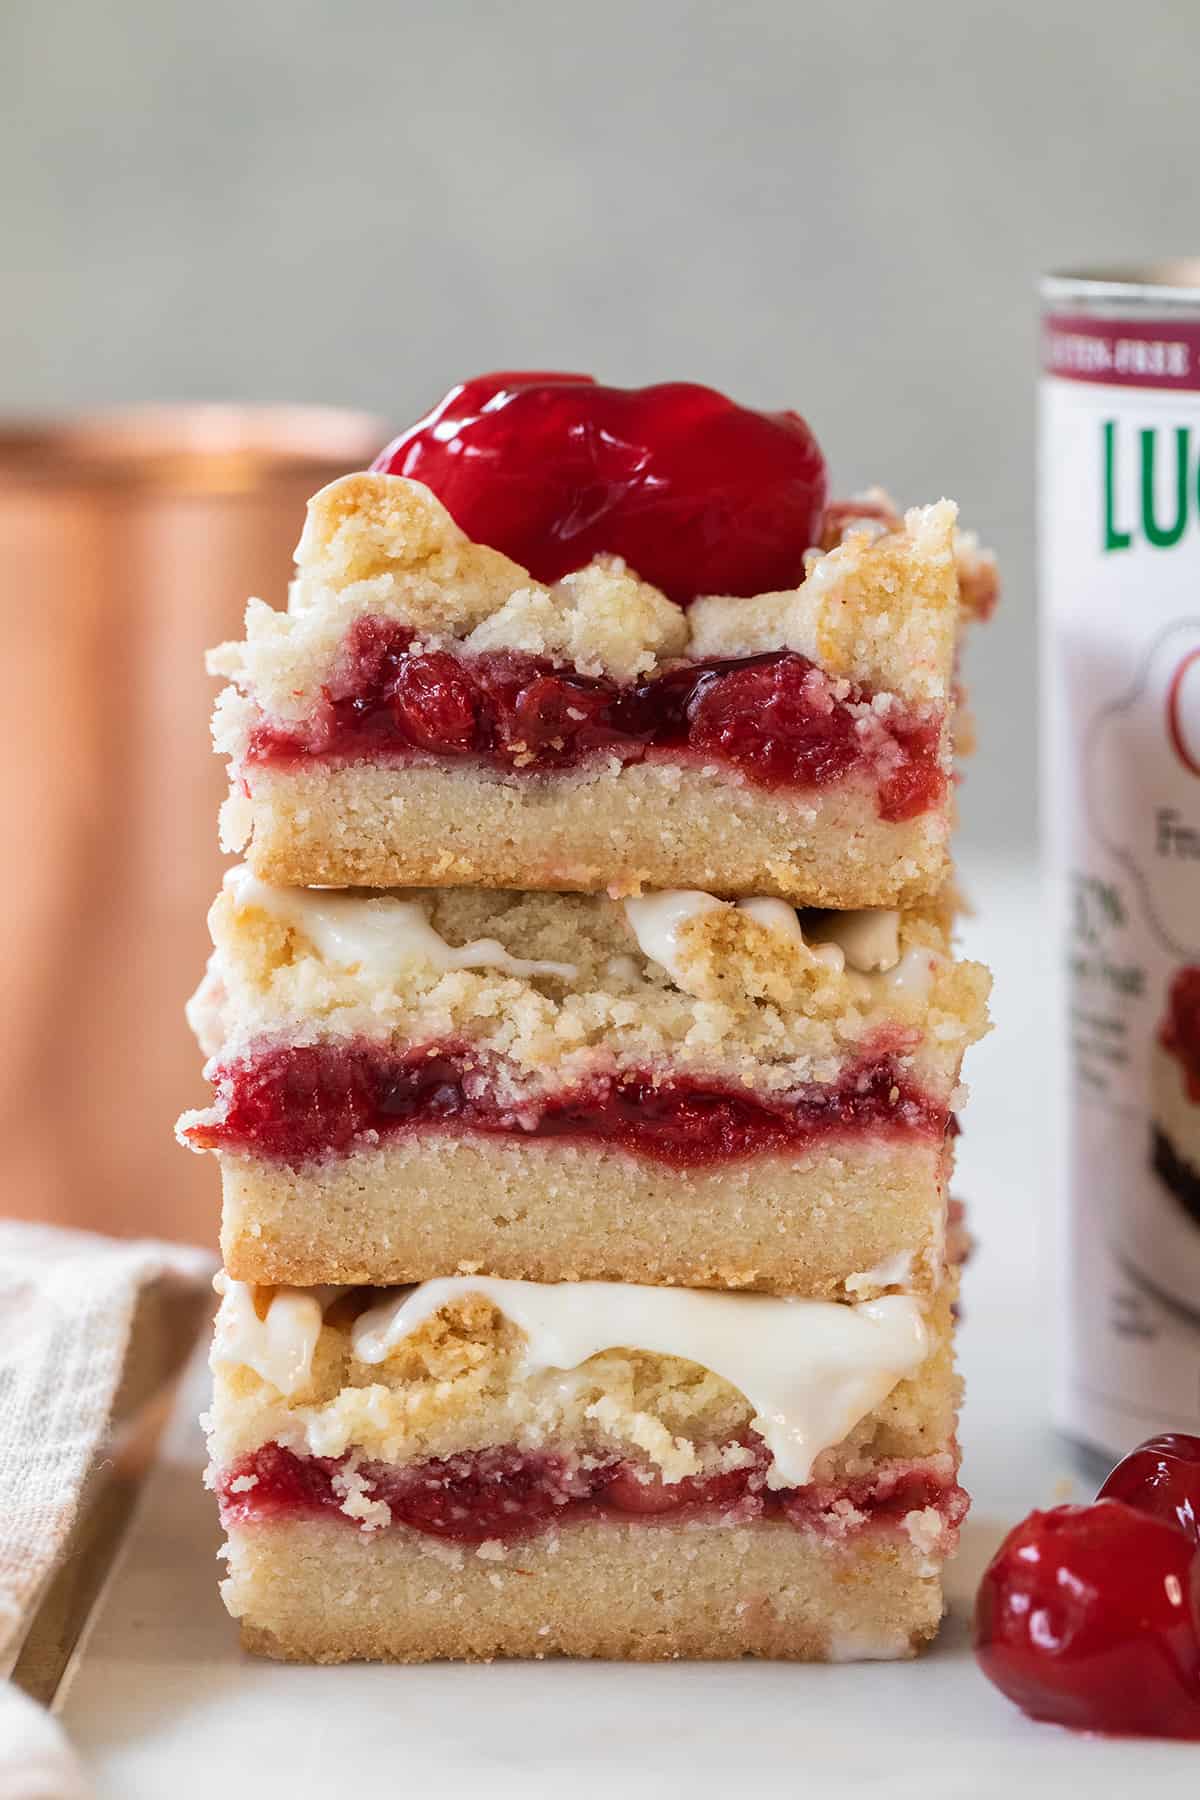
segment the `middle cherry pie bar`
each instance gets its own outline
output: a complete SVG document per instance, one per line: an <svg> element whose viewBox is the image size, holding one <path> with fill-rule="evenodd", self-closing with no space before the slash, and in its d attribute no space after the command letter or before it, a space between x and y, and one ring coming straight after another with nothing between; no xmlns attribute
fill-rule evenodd
<svg viewBox="0 0 1200 1800"><path fill-rule="evenodd" d="M210 915L216 950L191 1012L217 1093L213 1108L182 1121L185 1142L219 1153L225 1196L222 1249L231 1274L257 1283L404 1282L458 1269L543 1281L593 1278L865 1297L893 1286L928 1294L939 1281L961 1057L986 1026L986 971L953 957L940 910L800 914L776 898L726 902L696 891L629 899L462 889L377 895L272 889L244 869L232 872Z"/></svg>
<svg viewBox="0 0 1200 1800"><path fill-rule="evenodd" d="M602 555L548 587L499 551L470 540L427 486L382 471L344 478L312 500L287 613L251 602L244 643L223 645L210 664L234 683L219 700L214 739L232 767L222 835L263 878L294 885L461 885L636 892L643 888L697 887L728 895L768 894L811 906L901 905L934 895L946 880L951 822L956 647L961 611L984 609L988 566L957 533L950 502L913 510L902 520L876 499L830 511L826 550L814 547L786 591L673 600L616 557Z"/></svg>

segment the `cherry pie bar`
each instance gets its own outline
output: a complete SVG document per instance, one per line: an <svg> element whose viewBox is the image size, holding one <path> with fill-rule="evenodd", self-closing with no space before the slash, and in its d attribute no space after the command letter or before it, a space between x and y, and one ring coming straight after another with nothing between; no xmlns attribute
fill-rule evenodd
<svg viewBox="0 0 1200 1800"><path fill-rule="evenodd" d="M457 1269L541 1281L616 1279L864 1298L895 1284L928 1295L941 1279L946 1201L963 1051L985 1029L986 971L953 958L939 910L803 914L770 897L730 903L696 891L628 899L464 889L372 895L272 889L243 868L232 873L210 916L216 949L192 1013L217 1093L214 1107L181 1123L185 1142L218 1152L225 1186L223 1257L234 1277L259 1283L406 1282Z"/></svg>
<svg viewBox="0 0 1200 1800"><path fill-rule="evenodd" d="M567 1655L639 1658L758 1655L809 1660L908 1656L935 1632L942 1610L940 1573L967 1503L957 1481L956 1384L950 1355L948 1289L930 1311L903 1294L856 1305L614 1284L544 1285L470 1278L437 1279L409 1289L258 1290L227 1281L216 1328L210 1474L227 1536L225 1598L251 1650L302 1661Z"/></svg>
<svg viewBox="0 0 1200 1800"><path fill-rule="evenodd" d="M361 472L336 480L311 500L286 612L251 601L243 642L221 646L215 740L231 767L221 840L242 853L209 914L214 953L189 1010L214 1098L179 1121L182 1142L220 1162L224 1203L208 1469L226 1535L224 1597L249 1650L294 1661L523 1657L875 1659L910 1656L938 1630L943 1570L968 1502L958 1480L953 1322L966 1234L950 1192L965 1052L987 1027L988 973L953 951L954 755L971 747L957 669L964 624L991 611L996 572L944 500L900 514L880 491L831 502L821 450L797 413L757 413L690 383L621 391L580 376L516 373L464 383Z"/></svg>
<svg viewBox="0 0 1200 1800"><path fill-rule="evenodd" d="M504 377L467 384L386 451L373 471L340 479L312 500L287 613L251 602L244 642L222 646L210 665L233 682L218 702L214 739L232 768L222 836L264 879L292 885L469 886L614 892L683 887L825 907L908 905L934 896L947 880L956 650L962 615L988 611L994 586L990 561L958 533L949 501L897 516L880 496L827 508L823 459L805 424L793 414L759 415L685 383L624 394L572 377Z"/></svg>

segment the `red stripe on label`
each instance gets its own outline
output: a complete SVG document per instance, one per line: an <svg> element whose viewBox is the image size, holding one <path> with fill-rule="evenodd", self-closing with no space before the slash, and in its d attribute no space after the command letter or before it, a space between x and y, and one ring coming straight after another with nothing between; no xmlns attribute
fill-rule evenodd
<svg viewBox="0 0 1200 1800"><path fill-rule="evenodd" d="M1043 322L1043 370L1055 378L1103 385L1200 391L1200 320L1101 320L1067 315L1047 317Z"/></svg>

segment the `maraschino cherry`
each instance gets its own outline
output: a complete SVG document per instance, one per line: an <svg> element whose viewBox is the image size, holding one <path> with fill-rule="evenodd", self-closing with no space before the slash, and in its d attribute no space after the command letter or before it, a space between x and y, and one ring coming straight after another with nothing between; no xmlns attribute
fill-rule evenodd
<svg viewBox="0 0 1200 1800"><path fill-rule="evenodd" d="M1032 1718L1101 1733L1200 1740L1200 1548L1196 1529L1200 1508L1200 1439L1168 1435L1144 1443L1113 1470L1095 1504L1034 1512L1007 1537L985 1574L976 1603L975 1650L984 1673Z"/></svg>
<svg viewBox="0 0 1200 1800"><path fill-rule="evenodd" d="M1176 1526L1196 1544L1200 1545L1200 1436L1167 1433L1145 1441L1116 1465L1100 1489L1098 1499L1114 1498Z"/></svg>
<svg viewBox="0 0 1200 1800"><path fill-rule="evenodd" d="M386 446L373 469L414 479L427 485L471 538L505 553L543 582L552 583L604 553L622 556L634 572L683 606L701 594L744 596L793 588L804 579L804 553L819 542L827 475L820 447L802 418L794 412L763 413L743 408L709 387L677 381L633 390L602 386L589 375L556 373L493 373L456 386L429 414Z"/></svg>

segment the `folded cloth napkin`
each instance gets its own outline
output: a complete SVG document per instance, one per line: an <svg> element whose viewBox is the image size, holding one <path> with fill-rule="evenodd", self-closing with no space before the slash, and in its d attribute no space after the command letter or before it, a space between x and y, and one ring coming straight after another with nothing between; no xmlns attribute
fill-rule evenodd
<svg viewBox="0 0 1200 1800"><path fill-rule="evenodd" d="M45 1226L0 1220L0 1669L10 1669L40 1596L68 1540L86 1480L104 1446L116 1398L122 1385L134 1322L143 1293L155 1283L191 1303L216 1266L208 1252L148 1241L121 1241ZM9 1685L0 1689L0 1800L74 1800L88 1791L77 1764L51 1720Z"/></svg>

